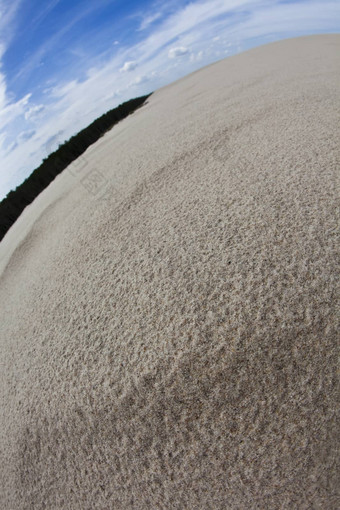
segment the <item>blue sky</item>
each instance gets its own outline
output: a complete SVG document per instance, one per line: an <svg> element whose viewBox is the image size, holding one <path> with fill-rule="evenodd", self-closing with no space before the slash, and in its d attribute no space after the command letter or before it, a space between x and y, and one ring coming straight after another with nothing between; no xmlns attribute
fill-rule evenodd
<svg viewBox="0 0 340 510"><path fill-rule="evenodd" d="M49 152L107 110L130 98L150 92L212 62L229 56L257 45L285 38L317 33L339 32L340 20L340 2L335 0L203 0L190 2L182 0L130 1L114 0L0 0L0 199L24 180Z"/></svg>

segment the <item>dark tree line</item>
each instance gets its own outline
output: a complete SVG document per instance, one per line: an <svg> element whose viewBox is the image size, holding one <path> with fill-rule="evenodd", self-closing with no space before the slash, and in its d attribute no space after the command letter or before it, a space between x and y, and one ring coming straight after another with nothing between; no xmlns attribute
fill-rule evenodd
<svg viewBox="0 0 340 510"><path fill-rule="evenodd" d="M97 119L84 129L59 146L57 150L44 159L41 165L33 171L31 175L20 185L14 190L9 192L6 197L0 203L0 241L22 212L54 179L58 175L71 163L79 157L90 145L94 143L117 123L132 113L143 104L150 95L139 97L128 101L109 111Z"/></svg>

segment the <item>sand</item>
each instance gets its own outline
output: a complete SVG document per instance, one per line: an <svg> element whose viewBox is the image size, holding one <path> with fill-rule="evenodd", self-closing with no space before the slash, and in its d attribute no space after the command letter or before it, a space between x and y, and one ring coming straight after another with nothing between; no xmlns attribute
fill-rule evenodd
<svg viewBox="0 0 340 510"><path fill-rule="evenodd" d="M337 176L340 97L339 35L320 35L276 42L218 62L155 92L142 108L116 126L65 171L30 205L0 243L1 409L0 507L4 510L237 509L335 509L339 507L336 420L338 407L336 290L336 270L339 181Z"/></svg>

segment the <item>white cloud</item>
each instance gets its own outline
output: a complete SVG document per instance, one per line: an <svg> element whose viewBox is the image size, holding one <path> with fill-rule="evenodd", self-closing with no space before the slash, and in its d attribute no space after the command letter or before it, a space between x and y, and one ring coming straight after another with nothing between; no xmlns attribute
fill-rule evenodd
<svg viewBox="0 0 340 510"><path fill-rule="evenodd" d="M107 94L104 99L105 101L110 100L111 100L120 96L121 92L119 89L116 90Z"/></svg>
<svg viewBox="0 0 340 510"><path fill-rule="evenodd" d="M168 57L171 58L175 58L188 54L189 51L188 48L181 46L182 47L171 48L168 53Z"/></svg>
<svg viewBox="0 0 340 510"><path fill-rule="evenodd" d="M195 54L196 53L193 53L191 54L190 59L191 62L198 62L202 60L204 55L204 51L202 50Z"/></svg>
<svg viewBox="0 0 340 510"><path fill-rule="evenodd" d="M29 93L21 99L16 102L11 102L5 98L5 103L0 110L0 124L2 130L7 126L13 121L20 116L25 115L26 108L32 95L33 94Z"/></svg>
<svg viewBox="0 0 340 510"><path fill-rule="evenodd" d="M137 76L133 81L132 84L134 85L138 85L144 83L149 80L149 77L145 75L141 76Z"/></svg>
<svg viewBox="0 0 340 510"><path fill-rule="evenodd" d="M41 104L39 105L35 105L31 107L26 111L24 115L26 120L32 120L36 119L41 112L45 110L45 106Z"/></svg>
<svg viewBox="0 0 340 510"><path fill-rule="evenodd" d="M124 64L120 69L121 72L128 72L132 71L137 68L137 63L134 61L127 61L129 62L125 62Z"/></svg>

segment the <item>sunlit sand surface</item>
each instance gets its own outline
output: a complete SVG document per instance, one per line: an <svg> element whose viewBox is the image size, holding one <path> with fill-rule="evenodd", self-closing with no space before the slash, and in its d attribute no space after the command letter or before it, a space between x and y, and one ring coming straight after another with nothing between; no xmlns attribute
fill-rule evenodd
<svg viewBox="0 0 340 510"><path fill-rule="evenodd" d="M1 486L0 507L5 510L36 509L74 510L312 509L338 509L336 466L336 284L338 170L340 35L323 35L280 41L218 62L154 93L142 108L117 125L65 171L30 205L0 243L1 359Z"/></svg>

